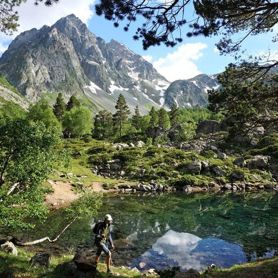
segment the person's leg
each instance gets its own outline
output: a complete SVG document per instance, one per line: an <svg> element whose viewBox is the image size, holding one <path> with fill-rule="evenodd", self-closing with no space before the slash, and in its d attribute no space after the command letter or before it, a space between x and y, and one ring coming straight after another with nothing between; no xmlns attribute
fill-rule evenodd
<svg viewBox="0 0 278 278"><path fill-rule="evenodd" d="M95 260L95 262L96 268L99 261L100 256L103 249L101 245L100 244L97 248Z"/></svg>
<svg viewBox="0 0 278 278"><path fill-rule="evenodd" d="M108 245L102 244L102 249L106 255L106 260L107 272L110 272L111 260L111 253L108 247L106 246Z"/></svg>
<svg viewBox="0 0 278 278"><path fill-rule="evenodd" d="M106 256L106 260L107 272L110 272L111 260L111 253L109 250L109 254Z"/></svg>

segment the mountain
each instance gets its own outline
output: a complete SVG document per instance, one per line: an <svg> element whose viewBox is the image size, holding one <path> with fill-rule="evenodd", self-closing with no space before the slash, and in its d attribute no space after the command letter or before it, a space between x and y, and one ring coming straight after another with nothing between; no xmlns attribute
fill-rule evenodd
<svg viewBox="0 0 278 278"><path fill-rule="evenodd" d="M162 106L169 107L175 102L179 107L203 106L207 105L207 89L218 86L214 76L201 75L188 80L177 80L172 83L168 82L166 78L159 74L153 66L139 55L134 53L125 46L114 40L107 43L101 38L97 37L89 31L86 25L74 15L70 15L59 20L52 26L43 26L40 30L34 29L24 32L17 36L0 59L0 73L24 96L31 102L35 102L43 96L53 102L59 92L62 92L66 100L74 93L95 111L106 109L110 111L114 110L115 103L120 93L123 94L132 111L138 104L142 113L146 113L152 105L158 108Z"/></svg>
<svg viewBox="0 0 278 278"><path fill-rule="evenodd" d="M33 103L46 93L54 95L61 91L67 99L73 94L77 94L98 110L103 108L113 110L117 98L120 93L124 95L131 108L138 104L142 110L146 110L153 105L157 107L164 103L163 93L170 83L163 76L158 73L150 63L121 44L113 40L108 43L92 34L84 23L74 15L70 15L59 20L52 27L44 26L40 30L34 29L20 34L10 45L8 49L2 56L0 60L0 71L19 92Z"/></svg>
<svg viewBox="0 0 278 278"><path fill-rule="evenodd" d="M175 104L179 107L184 107L205 106L208 104L208 96L207 91L211 89L216 89L219 85L216 79L216 76L209 76L205 74L201 74L193 78L186 80L177 80L171 83L165 92L165 104L169 107Z"/></svg>

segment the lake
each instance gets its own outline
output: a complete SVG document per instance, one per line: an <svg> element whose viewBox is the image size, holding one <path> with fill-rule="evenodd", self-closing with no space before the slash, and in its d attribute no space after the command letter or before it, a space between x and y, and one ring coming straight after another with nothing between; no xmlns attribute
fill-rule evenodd
<svg viewBox="0 0 278 278"><path fill-rule="evenodd" d="M95 220L100 219L108 212L113 216L113 236L116 248L113 254L113 261L115 265L126 265L143 269L153 268L158 269L165 269L170 267L177 266L184 270L191 268L201 270L212 264L222 267L228 267L236 264L274 256L278 254L278 194L274 192L261 192L255 193L244 193L196 194L190 195L182 194L140 195L142 194L106 196L99 216L95 219L83 219L74 224L69 231L64 234L56 245L50 248L55 251L66 250L72 251L80 244L93 246L93 237L91 228ZM65 223L60 214L56 212L42 228L49 227L50 234L52 227L62 227ZM45 236L45 232L39 231L31 237Z"/></svg>

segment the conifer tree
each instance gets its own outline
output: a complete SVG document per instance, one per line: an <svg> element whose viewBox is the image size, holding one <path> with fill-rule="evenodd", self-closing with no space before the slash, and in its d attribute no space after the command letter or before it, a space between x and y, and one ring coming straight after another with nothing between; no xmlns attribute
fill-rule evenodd
<svg viewBox="0 0 278 278"><path fill-rule="evenodd" d="M176 125L179 121L180 113L178 106L174 103L171 107L171 109L169 113L170 120L171 126L172 126Z"/></svg>
<svg viewBox="0 0 278 278"><path fill-rule="evenodd" d="M116 108L116 112L113 116L113 119L114 127L117 132L119 132L120 138L122 135L124 126L128 119L128 116L130 113L128 106L124 97L122 94L120 94L115 107Z"/></svg>
<svg viewBox="0 0 278 278"><path fill-rule="evenodd" d="M158 116L157 112L154 107L152 107L149 113L150 118L150 122L149 123L150 128L154 129L155 128L158 126Z"/></svg>
<svg viewBox="0 0 278 278"><path fill-rule="evenodd" d="M73 108L80 107L80 105L81 105L79 100L77 99L75 95L72 95L69 100L67 104L66 110L69 111Z"/></svg>
<svg viewBox="0 0 278 278"><path fill-rule="evenodd" d="M96 115L94 119L94 123L93 136L98 139L108 139L112 134L113 120L112 113L105 110L102 110Z"/></svg>
<svg viewBox="0 0 278 278"><path fill-rule="evenodd" d="M56 102L53 107L53 111L55 115L59 121L62 121L62 119L66 110L66 106L62 93L59 93L57 97Z"/></svg>
<svg viewBox="0 0 278 278"><path fill-rule="evenodd" d="M169 129L171 125L170 124L170 120L169 116L167 112L164 108L161 108L158 113L158 126L164 131L168 130Z"/></svg>
<svg viewBox="0 0 278 278"><path fill-rule="evenodd" d="M137 130L141 129L141 117L138 105L137 105L135 109L135 113L132 118L132 123L133 127Z"/></svg>

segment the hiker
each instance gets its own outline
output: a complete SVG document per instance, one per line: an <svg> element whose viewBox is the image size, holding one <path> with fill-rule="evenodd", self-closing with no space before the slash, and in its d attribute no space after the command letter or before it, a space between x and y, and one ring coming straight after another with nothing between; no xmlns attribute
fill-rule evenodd
<svg viewBox="0 0 278 278"><path fill-rule="evenodd" d="M111 252L109 249L110 245L113 251L114 247L113 241L111 235L111 228L110 226L113 220L110 214L106 214L103 222L100 222L96 224L94 229L93 230L96 235L95 240L95 244L97 248L97 249L95 261L96 268L98 263L100 255L101 255L102 251L106 254L106 258L107 272L110 273L111 271L110 267L111 265Z"/></svg>

